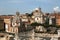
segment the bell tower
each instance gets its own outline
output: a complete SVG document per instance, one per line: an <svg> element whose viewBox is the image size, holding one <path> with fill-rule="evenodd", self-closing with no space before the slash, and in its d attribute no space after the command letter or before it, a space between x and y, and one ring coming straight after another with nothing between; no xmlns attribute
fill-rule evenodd
<svg viewBox="0 0 60 40"><path fill-rule="evenodd" d="M12 23L13 28L13 32L18 32L19 30L20 25L21 27L22 22L20 17L20 13L18 12L17 11L15 16L13 16Z"/></svg>

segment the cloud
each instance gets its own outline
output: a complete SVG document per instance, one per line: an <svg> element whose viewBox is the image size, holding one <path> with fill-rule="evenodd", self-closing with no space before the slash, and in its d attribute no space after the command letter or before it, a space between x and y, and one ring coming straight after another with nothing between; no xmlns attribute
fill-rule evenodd
<svg viewBox="0 0 60 40"><path fill-rule="evenodd" d="M53 8L54 11L59 12L60 10L59 6L55 6L57 7Z"/></svg>

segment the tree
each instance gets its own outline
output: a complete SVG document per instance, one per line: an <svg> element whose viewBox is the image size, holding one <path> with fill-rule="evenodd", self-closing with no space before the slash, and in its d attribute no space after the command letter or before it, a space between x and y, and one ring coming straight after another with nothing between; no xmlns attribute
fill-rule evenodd
<svg viewBox="0 0 60 40"><path fill-rule="evenodd" d="M31 14L27 13L26 12L27 17L31 17L33 15L33 11Z"/></svg>

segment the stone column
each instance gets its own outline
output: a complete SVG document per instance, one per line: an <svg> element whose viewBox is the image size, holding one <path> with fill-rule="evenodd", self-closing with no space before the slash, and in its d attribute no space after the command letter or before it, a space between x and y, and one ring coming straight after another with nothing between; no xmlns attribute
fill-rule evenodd
<svg viewBox="0 0 60 40"><path fill-rule="evenodd" d="M52 37L51 40L58 40L58 38L56 37Z"/></svg>
<svg viewBox="0 0 60 40"><path fill-rule="evenodd" d="M57 30L58 34L59 37L60 35L60 30Z"/></svg>
<svg viewBox="0 0 60 40"><path fill-rule="evenodd" d="M32 31L32 40L34 40L34 28Z"/></svg>

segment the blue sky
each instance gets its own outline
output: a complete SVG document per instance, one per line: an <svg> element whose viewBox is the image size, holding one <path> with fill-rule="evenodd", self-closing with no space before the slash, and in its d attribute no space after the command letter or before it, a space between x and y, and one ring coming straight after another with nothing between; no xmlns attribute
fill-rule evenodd
<svg viewBox="0 0 60 40"><path fill-rule="evenodd" d="M41 8L43 12L53 12L55 8L56 10L58 8L60 11L60 0L0 0L0 15L4 15L7 14L5 15L10 14L15 14L16 11L19 11L20 13L24 13L28 12L29 13L33 11L33 9L38 8L36 7L40 7Z"/></svg>

